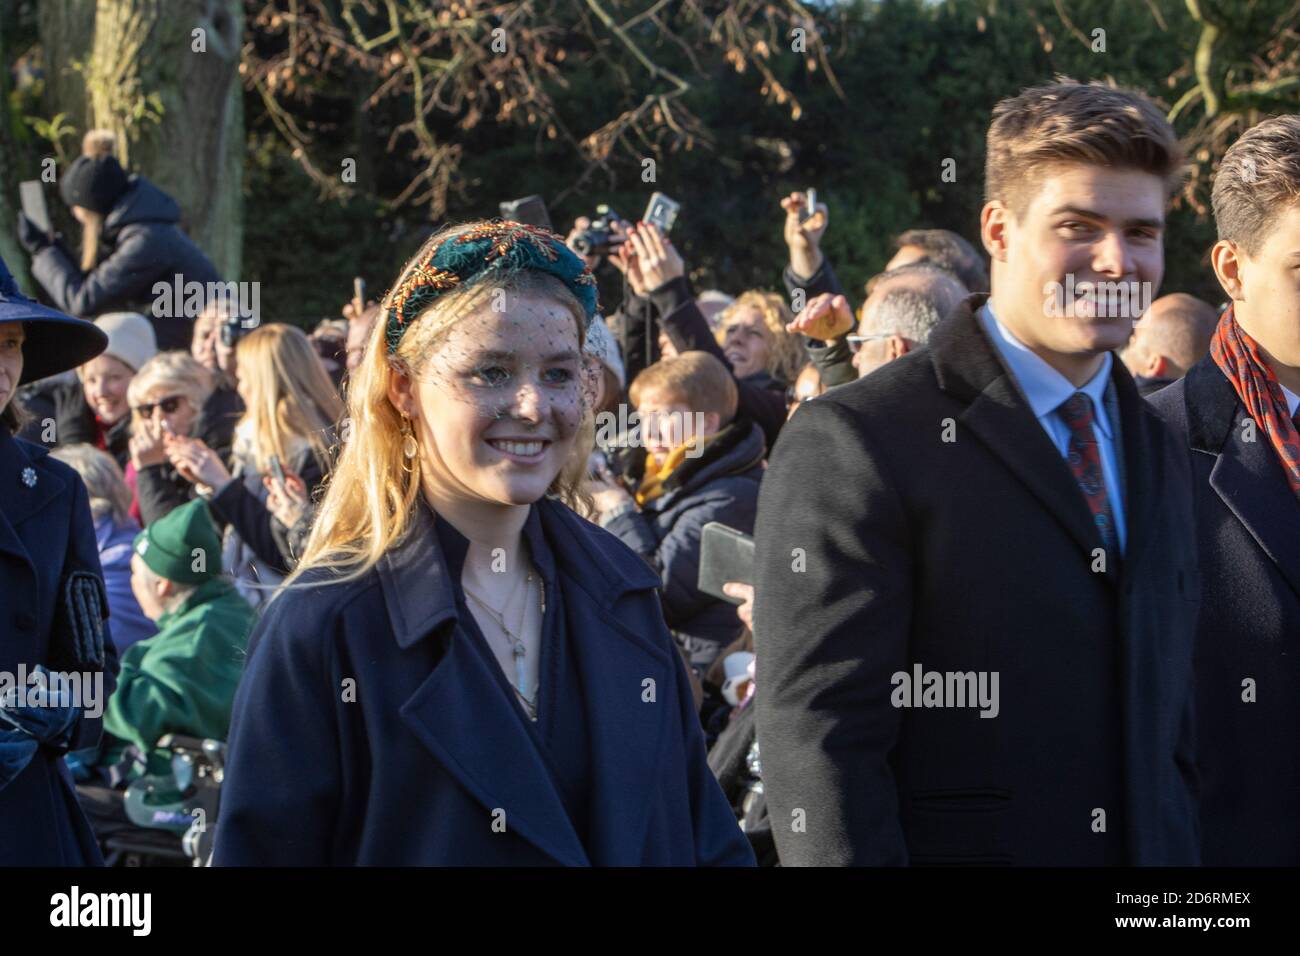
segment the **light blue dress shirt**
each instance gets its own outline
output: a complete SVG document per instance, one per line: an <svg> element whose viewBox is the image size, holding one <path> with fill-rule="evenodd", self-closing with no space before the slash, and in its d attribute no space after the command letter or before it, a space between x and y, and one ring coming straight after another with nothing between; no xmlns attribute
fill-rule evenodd
<svg viewBox="0 0 1300 956"><path fill-rule="evenodd" d="M1288 414L1294 419L1299 409L1300 411L1300 396L1290 390L1285 386L1280 386L1288 406Z"/></svg>
<svg viewBox="0 0 1300 956"><path fill-rule="evenodd" d="M1126 524L1114 446L1114 434L1106 407L1105 395L1113 360L1111 353L1105 353L1101 369L1081 388L1077 388L1065 377L1027 347L996 318L987 302L977 314L985 330L1015 379L1038 421L1063 457L1067 458L1071 430L1059 413L1059 407L1077 391L1083 391L1092 402L1094 432L1098 443L1103 475L1112 512L1121 555L1126 547Z"/></svg>

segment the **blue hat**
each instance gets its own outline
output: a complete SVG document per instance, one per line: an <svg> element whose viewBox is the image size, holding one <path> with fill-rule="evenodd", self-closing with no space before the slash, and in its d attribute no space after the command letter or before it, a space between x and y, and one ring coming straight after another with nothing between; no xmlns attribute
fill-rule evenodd
<svg viewBox="0 0 1300 956"><path fill-rule="evenodd" d="M103 352L108 344L108 336L91 322L73 317L41 305L22 294L2 258L0 258L0 323L19 321L24 324L23 369L18 386L80 366Z"/></svg>

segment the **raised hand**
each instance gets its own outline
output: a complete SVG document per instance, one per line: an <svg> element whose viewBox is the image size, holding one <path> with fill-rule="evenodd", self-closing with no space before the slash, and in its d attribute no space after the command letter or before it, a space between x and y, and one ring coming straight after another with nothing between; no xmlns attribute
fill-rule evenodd
<svg viewBox="0 0 1300 956"><path fill-rule="evenodd" d="M790 253L790 265L796 275L810 279L821 266L823 259L819 244L828 226L828 207L820 201L809 218L800 223L800 215L806 204L806 193L795 192L780 201L785 213L784 238Z"/></svg>
<svg viewBox="0 0 1300 956"><path fill-rule="evenodd" d="M654 224L640 224L629 231L627 244L634 247L642 281L648 290L652 291L685 274L684 261L669 239Z"/></svg>
<svg viewBox="0 0 1300 956"><path fill-rule="evenodd" d="M846 298L842 295L824 293L813 298L805 306L786 327L787 332L802 334L807 337L824 341L830 341L847 334L853 329L856 323L851 309Z"/></svg>

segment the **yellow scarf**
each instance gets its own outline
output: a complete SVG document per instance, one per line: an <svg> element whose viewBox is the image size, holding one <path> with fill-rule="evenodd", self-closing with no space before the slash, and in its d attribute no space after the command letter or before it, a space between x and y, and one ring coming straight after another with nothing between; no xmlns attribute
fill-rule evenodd
<svg viewBox="0 0 1300 956"><path fill-rule="evenodd" d="M703 453L703 449L719 437L720 433L693 439L671 450L665 458L663 465L654 471L647 471L636 492L635 499L639 507L662 496L665 490L664 485L674 472L686 459L687 453L697 448L701 449L700 453L693 457L699 458Z"/></svg>

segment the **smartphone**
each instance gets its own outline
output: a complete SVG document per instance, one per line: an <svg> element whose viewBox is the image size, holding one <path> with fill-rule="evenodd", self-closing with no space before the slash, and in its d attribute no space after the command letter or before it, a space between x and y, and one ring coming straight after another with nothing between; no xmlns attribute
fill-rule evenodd
<svg viewBox="0 0 1300 956"><path fill-rule="evenodd" d="M680 211L680 204L663 193L655 192L651 196L643 216L643 221L648 224L655 224L662 233L667 234L671 231Z"/></svg>
<svg viewBox="0 0 1300 956"><path fill-rule="evenodd" d="M551 220L545 203L539 195L531 195L523 198L503 202L499 204L501 218L552 230Z"/></svg>
<svg viewBox="0 0 1300 956"><path fill-rule="evenodd" d="M817 209L817 194L815 188L809 188L806 192L804 205L799 215L799 220L801 223L806 221L816 213Z"/></svg>
<svg viewBox="0 0 1300 956"><path fill-rule="evenodd" d="M749 535L718 522L708 522L703 527L701 534L701 552L697 585L699 590L735 605L744 603L741 599L725 594L722 585L732 582L752 585L754 580L754 539Z"/></svg>
<svg viewBox="0 0 1300 956"><path fill-rule="evenodd" d="M269 458L268 463L272 474L282 485L286 485L285 473L282 467L279 457L273 454Z"/></svg>
<svg viewBox="0 0 1300 956"><path fill-rule="evenodd" d="M53 233L42 185L39 180L20 182L20 198L22 210L29 220L48 236Z"/></svg>

